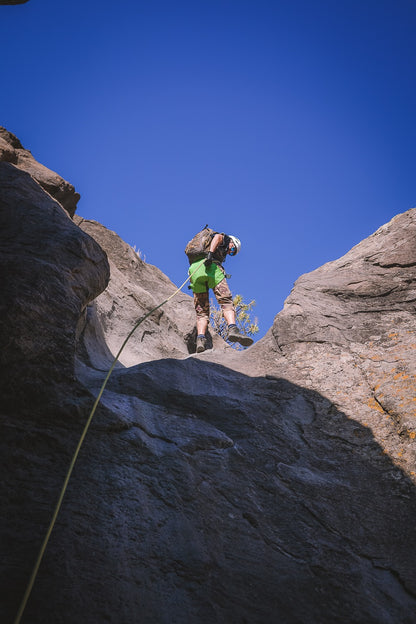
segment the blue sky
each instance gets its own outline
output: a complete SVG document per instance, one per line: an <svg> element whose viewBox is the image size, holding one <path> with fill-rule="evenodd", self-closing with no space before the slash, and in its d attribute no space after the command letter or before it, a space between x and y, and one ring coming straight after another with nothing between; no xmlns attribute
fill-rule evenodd
<svg viewBox="0 0 416 624"><path fill-rule="evenodd" d="M205 225L239 236L243 244L241 253L225 263L233 292L255 300L261 336L268 330L298 276L340 256L395 215L415 206L416 1L412 0L202 0L185 1L95 0L31 0L25 5L0 7L0 21L2 33L0 123L15 134L38 160L72 182L81 196L77 214L100 221L140 251L179 285L186 278L187 262L183 249L193 234Z"/></svg>

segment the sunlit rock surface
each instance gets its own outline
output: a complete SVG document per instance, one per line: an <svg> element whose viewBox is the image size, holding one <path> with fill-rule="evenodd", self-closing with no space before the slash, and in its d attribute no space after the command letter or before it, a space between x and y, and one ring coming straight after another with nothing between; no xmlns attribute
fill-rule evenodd
<svg viewBox="0 0 416 624"><path fill-rule="evenodd" d="M71 217L74 215L80 195L76 193L74 187L60 176L35 160L30 151L24 149L20 141L11 133L4 128L0 126L0 162L9 162L19 169L27 172L39 183L42 188L61 204Z"/></svg>

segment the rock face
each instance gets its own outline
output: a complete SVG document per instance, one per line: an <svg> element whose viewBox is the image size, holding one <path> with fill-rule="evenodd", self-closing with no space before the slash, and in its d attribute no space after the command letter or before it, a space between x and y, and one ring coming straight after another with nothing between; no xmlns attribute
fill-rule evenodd
<svg viewBox="0 0 416 624"><path fill-rule="evenodd" d="M77 203L80 198L80 194L76 193L74 187L54 172L37 162L29 151L24 149L19 140L11 133L4 128L0 126L0 162L4 161L14 164L17 168L27 172L55 199L59 202L72 218L76 210Z"/></svg>
<svg viewBox="0 0 416 624"><path fill-rule="evenodd" d="M31 176L9 163L1 162L0 167L0 239L1 243L0 304L1 323L0 328L0 346L1 388L4 396L15 402L44 392L55 384L66 383L74 378L76 331L80 316L86 305L105 288L109 277L109 269L106 255L92 238L80 231L61 206L48 195Z"/></svg>
<svg viewBox="0 0 416 624"><path fill-rule="evenodd" d="M277 353L278 370L282 371L281 364L294 366L296 381L307 387L317 389L352 417L371 427L376 438L385 450L407 471L413 472L415 463L416 410L415 393L416 349L416 331L414 322L416 309L416 210L414 209L396 217L337 261L329 263L315 271L300 278L265 340L269 345L267 365L273 369L273 352Z"/></svg>
<svg viewBox="0 0 416 624"><path fill-rule="evenodd" d="M245 352L235 352L216 337L213 350L197 355L192 353L193 303L188 295L180 293L139 327L111 376L82 449L22 621L66 623L182 623L413 624L416 612L415 531L415 363L414 314L416 209L398 216L342 258L300 278L267 335ZM0 490L3 512L0 524L2 550L0 596L2 622L13 621L82 428L121 340L139 318L176 289L158 269L143 262L118 236L97 223L76 217L74 223L32 177L8 163L0 163L2 255L2 353L4 400L0 411L2 472ZM33 379L37 381L37 400L33 402ZM173 348L167 351L165 334Z"/></svg>

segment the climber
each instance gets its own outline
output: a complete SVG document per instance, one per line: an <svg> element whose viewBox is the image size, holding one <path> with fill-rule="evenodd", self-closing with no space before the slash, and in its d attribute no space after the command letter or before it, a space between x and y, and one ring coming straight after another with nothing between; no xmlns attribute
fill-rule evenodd
<svg viewBox="0 0 416 624"><path fill-rule="evenodd" d="M196 352L200 353L206 350L206 333L209 321L209 289L212 289L228 326L228 341L237 342L244 346L250 346L253 342L252 338L242 334L236 324L236 316L231 292L226 279L225 269L221 266L225 261L227 255L234 256L241 250L241 242L237 237L217 232L204 228L210 232L203 255L206 259L192 276L192 273L201 261L201 258L191 264L189 271L191 275L191 286L194 296L194 304L197 317L196 321L197 329Z"/></svg>

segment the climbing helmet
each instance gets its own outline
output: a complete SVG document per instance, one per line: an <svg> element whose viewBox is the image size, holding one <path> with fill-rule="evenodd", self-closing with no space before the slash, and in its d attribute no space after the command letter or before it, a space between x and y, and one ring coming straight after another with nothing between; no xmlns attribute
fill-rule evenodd
<svg viewBox="0 0 416 624"><path fill-rule="evenodd" d="M232 251L231 249L230 255L233 256L237 254L240 251L241 247L241 243L240 239L234 236L230 235L230 238L232 242L233 246Z"/></svg>

